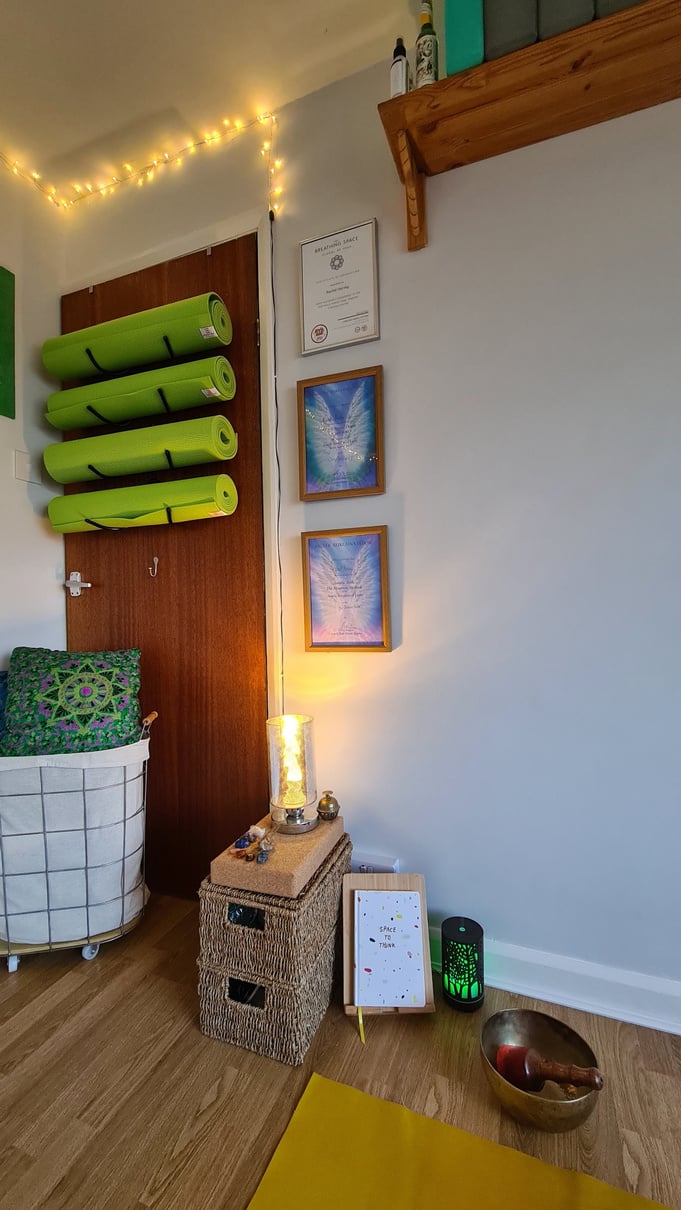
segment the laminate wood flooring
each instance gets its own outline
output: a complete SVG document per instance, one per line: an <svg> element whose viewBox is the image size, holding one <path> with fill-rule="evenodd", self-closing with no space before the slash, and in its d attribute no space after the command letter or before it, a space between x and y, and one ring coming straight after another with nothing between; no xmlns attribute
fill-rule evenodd
<svg viewBox="0 0 681 1210"><path fill-rule="evenodd" d="M154 895L141 922L130 935L102 947L96 960L85 963L77 950L25 956L14 974L0 968L0 1210L128 1210L145 1207L167 1210L245 1210L313 1071L566 1168L575 1169L681 1210L681 1038L488 989L483 1010L473 1015L460 1014L443 1004L436 976L436 1014L367 1018L365 1047L361 1045L355 1020L344 1015L337 996L300 1067L290 1067L203 1036L198 1029L198 904ZM553 1135L522 1127L503 1114L486 1084L477 1051L481 1020L495 1010L513 1005L539 1009L560 1017L589 1040L608 1079L595 1111L579 1130ZM331 1123L323 1123L311 1146L322 1147Z"/></svg>

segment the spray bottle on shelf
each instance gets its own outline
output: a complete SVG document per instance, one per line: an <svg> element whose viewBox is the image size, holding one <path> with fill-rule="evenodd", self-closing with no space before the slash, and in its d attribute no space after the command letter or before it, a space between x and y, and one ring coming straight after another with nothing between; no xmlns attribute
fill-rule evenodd
<svg viewBox="0 0 681 1210"><path fill-rule="evenodd" d="M417 88L438 81L438 38L433 26L432 0L421 0L420 11L420 31L416 41L415 56L415 87Z"/></svg>
<svg viewBox="0 0 681 1210"><path fill-rule="evenodd" d="M411 89L410 73L406 50L402 37L397 37L390 72L390 97L402 96Z"/></svg>

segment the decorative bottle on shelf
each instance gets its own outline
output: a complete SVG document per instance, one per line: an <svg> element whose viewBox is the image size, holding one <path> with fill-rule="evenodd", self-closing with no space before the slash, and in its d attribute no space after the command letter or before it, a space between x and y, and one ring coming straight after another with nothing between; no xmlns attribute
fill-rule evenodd
<svg viewBox="0 0 681 1210"><path fill-rule="evenodd" d="M420 18L421 28L416 42L415 55L415 87L418 88L436 82L438 78L438 38L433 26L432 5L431 0L422 0L420 8Z"/></svg>
<svg viewBox="0 0 681 1210"><path fill-rule="evenodd" d="M410 88L410 76L406 50L402 37L397 37L390 72L390 97L403 96Z"/></svg>

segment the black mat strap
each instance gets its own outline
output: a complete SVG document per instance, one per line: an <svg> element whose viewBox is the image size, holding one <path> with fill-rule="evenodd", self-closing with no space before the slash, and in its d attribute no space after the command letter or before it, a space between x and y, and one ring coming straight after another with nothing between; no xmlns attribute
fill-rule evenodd
<svg viewBox="0 0 681 1210"><path fill-rule="evenodd" d="M85 522L97 529L105 531L117 532L121 531L121 527L102 524L89 518L84 518Z"/></svg>
<svg viewBox="0 0 681 1210"><path fill-rule="evenodd" d="M90 361L97 371L101 373L106 373L106 371L97 361L89 347L86 347L85 352Z"/></svg>
<svg viewBox="0 0 681 1210"><path fill-rule="evenodd" d="M122 427L125 422L119 422L110 420L101 413L92 405L88 404L86 408L87 411L103 423L112 427Z"/></svg>

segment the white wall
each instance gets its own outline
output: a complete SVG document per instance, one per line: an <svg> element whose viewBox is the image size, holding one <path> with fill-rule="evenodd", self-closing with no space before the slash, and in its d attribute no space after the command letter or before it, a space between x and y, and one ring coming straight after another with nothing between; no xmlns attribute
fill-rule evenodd
<svg viewBox="0 0 681 1210"><path fill-rule="evenodd" d="M5 667L12 647L22 645L62 648L65 644L64 626L63 543L46 522L45 510L52 491L42 479L42 449L56 435L43 420L45 400L55 384L42 373L39 354L43 340L59 331L59 295L62 230L58 213L22 182L0 170L0 263L15 275L16 419L0 416L0 554L3 572L0 576L0 667ZM15 450L29 454L32 482L17 480L14 476Z"/></svg>
<svg viewBox="0 0 681 1210"><path fill-rule="evenodd" d="M399 856L403 868L424 872L432 922L455 912L474 916L486 928L490 981L550 995L567 973L557 998L681 1030L681 954L677 934L679 912L680 654L678 612L681 578L678 531L681 484L679 159L679 101L440 177L428 183L430 246L418 254L405 253L403 198L375 109L387 88L387 67L372 70L290 106L280 116L278 150L285 160L285 209L275 228L281 467L285 707L314 715L320 788L334 789L357 847ZM262 207L261 165L245 146L193 163L186 177L80 210L67 235L67 286L98 278L169 246L188 250L221 221ZM302 504L297 499L296 380L379 363L385 368L387 492L380 497ZM385 523L389 526L394 651L390 655L304 653L300 537L302 530ZM299 355L298 242L373 217L378 218L382 336L379 342L304 358ZM610 996L598 980L621 988Z"/></svg>

